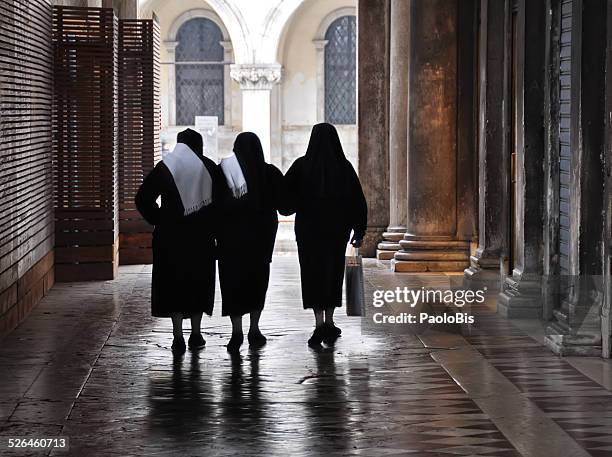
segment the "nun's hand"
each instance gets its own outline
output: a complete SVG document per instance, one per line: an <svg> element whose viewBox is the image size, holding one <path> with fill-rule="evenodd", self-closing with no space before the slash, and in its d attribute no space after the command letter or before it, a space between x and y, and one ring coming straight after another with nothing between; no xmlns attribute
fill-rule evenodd
<svg viewBox="0 0 612 457"><path fill-rule="evenodd" d="M354 236L353 236L350 242L353 247L357 248L361 247L363 240L362 238L357 238Z"/></svg>

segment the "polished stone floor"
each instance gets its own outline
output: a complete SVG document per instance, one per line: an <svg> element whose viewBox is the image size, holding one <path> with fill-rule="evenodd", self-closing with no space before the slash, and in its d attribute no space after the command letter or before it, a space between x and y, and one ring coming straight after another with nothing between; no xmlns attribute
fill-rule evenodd
<svg viewBox="0 0 612 457"><path fill-rule="evenodd" d="M0 343L0 455L66 455L65 451L6 450L6 437L68 437L72 456L119 456L170 455L193 456L456 456L535 457L612 456L612 367L600 359L558 359L542 345L533 322L510 322L497 317L488 304L470 309L478 319L473 326L417 326L388 331L339 313L337 322L345 331L335 346L314 351L305 344L313 325L311 315L301 309L297 257L288 252L274 258L268 302L261 325L270 342L256 353L244 347L238 356L230 356L224 348L230 327L216 309L215 316L202 322L208 346L203 350L174 360L170 352L171 323L149 316L150 266L121 267L119 280L100 283L58 284L18 329ZM454 279L450 276L400 275L390 273L388 266L371 260L366 265L366 292L408 285L415 287Z"/></svg>

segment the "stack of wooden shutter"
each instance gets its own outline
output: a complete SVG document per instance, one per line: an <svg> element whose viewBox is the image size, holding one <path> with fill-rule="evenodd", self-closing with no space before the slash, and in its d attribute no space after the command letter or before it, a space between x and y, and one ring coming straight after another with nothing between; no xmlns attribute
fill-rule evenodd
<svg viewBox="0 0 612 457"><path fill-rule="evenodd" d="M120 264L152 263L152 227L144 221L136 209L134 202L135 195L144 178L160 158L161 150L159 139L160 118L159 99L159 84L160 66L159 59L160 37L159 26L156 20L120 20L119 26L119 191Z"/></svg>
<svg viewBox="0 0 612 457"><path fill-rule="evenodd" d="M0 135L1 143L0 156L0 337L16 327L53 284L53 219L51 146L52 142L51 112L52 108L52 54L51 39L52 17L50 0L31 0L27 2L19 1L0 1Z"/></svg>
<svg viewBox="0 0 612 457"><path fill-rule="evenodd" d="M56 251L56 280L63 281L111 279L115 277L118 263L117 94L117 21L111 8L83 8L58 6L53 8L54 83L53 144L55 181L54 186Z"/></svg>

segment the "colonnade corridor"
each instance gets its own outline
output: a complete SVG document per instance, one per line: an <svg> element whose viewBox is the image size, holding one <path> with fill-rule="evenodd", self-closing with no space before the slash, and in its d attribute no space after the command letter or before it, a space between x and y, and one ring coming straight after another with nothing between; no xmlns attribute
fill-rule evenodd
<svg viewBox="0 0 612 457"><path fill-rule="evenodd" d="M298 260L292 252L275 256L262 329L269 339L265 348L254 352L244 346L238 356L230 356L225 349L230 330L229 320L221 317L219 302L212 318L202 321L207 345L201 352L174 359L170 350L172 339L170 320L150 317L150 265L122 266L115 281L57 284L16 330L4 339L0 351L0 436L61 436L69 439L70 456L186 455L303 456L448 456L612 456L612 370L608 360L597 358L559 358L544 348L532 321L511 321L498 317L491 301L470 310L478 321L471 328L406 326L397 331L380 331L366 318L345 317L343 308L336 319L344 334L335 345L315 352L305 344L312 329L312 315L301 309ZM365 259L366 297L378 288L392 290L397 286L427 287L445 275L392 273L385 262ZM58 451L45 451L46 455L63 455Z"/></svg>

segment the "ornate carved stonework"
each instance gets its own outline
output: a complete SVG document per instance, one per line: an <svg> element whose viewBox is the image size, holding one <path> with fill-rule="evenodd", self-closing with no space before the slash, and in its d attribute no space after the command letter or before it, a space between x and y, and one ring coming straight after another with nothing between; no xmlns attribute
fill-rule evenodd
<svg viewBox="0 0 612 457"><path fill-rule="evenodd" d="M235 64L231 66L230 74L231 78L240 84L241 89L258 90L270 90L276 84L280 82L282 75L282 69L280 64Z"/></svg>

